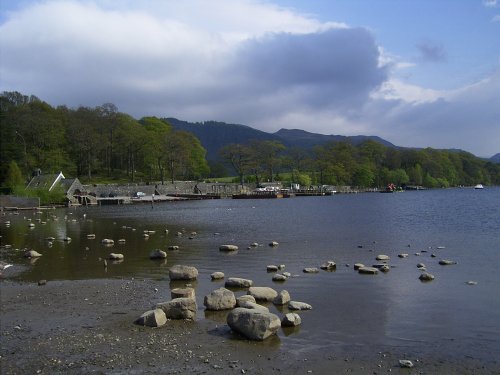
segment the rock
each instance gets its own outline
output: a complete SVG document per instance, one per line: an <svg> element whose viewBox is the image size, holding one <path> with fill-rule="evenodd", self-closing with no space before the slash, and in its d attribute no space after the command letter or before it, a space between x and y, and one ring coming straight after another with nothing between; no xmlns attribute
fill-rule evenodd
<svg viewBox="0 0 500 375"><path fill-rule="evenodd" d="M418 263L416 267L420 269L425 268L426 268L425 264L421 263Z"/></svg>
<svg viewBox="0 0 500 375"><path fill-rule="evenodd" d="M213 280L219 280L224 279L225 275L223 272L215 272L210 275L212 281Z"/></svg>
<svg viewBox="0 0 500 375"><path fill-rule="evenodd" d="M280 264L278 267L279 270L283 270L287 267L283 264Z"/></svg>
<svg viewBox="0 0 500 375"><path fill-rule="evenodd" d="M120 253L110 253L108 257L108 259L113 260L122 260L124 259L124 255Z"/></svg>
<svg viewBox="0 0 500 375"><path fill-rule="evenodd" d="M170 245L172 246L168 246L168 250L179 250L179 246L177 245Z"/></svg>
<svg viewBox="0 0 500 375"><path fill-rule="evenodd" d="M125 244L126 243L126 239L118 239L117 243L118 242L120 244Z"/></svg>
<svg viewBox="0 0 500 375"><path fill-rule="evenodd" d="M195 298L195 291L193 288L187 287L185 288L175 288L171 290L171 297L172 299L181 298Z"/></svg>
<svg viewBox="0 0 500 375"><path fill-rule="evenodd" d="M380 271L385 273L389 272L391 267L389 265L385 264L386 265L382 265L379 269Z"/></svg>
<svg viewBox="0 0 500 375"><path fill-rule="evenodd" d="M253 243L249 246L252 247L254 248L259 246L260 245L256 242Z"/></svg>
<svg viewBox="0 0 500 375"><path fill-rule="evenodd" d="M47 284L47 280L41 279L43 280L39 280L38 282L38 286L42 286Z"/></svg>
<svg viewBox="0 0 500 375"><path fill-rule="evenodd" d="M152 259L165 259L167 258L167 254L166 252L159 249L156 249L151 252L149 256L151 260Z"/></svg>
<svg viewBox="0 0 500 375"><path fill-rule="evenodd" d="M96 235L94 234L87 234L87 239L95 239L96 237Z"/></svg>
<svg viewBox="0 0 500 375"><path fill-rule="evenodd" d="M262 301L273 301L275 297L276 298L278 294L277 291L269 287L250 287L247 294L252 295L257 301L261 300Z"/></svg>
<svg viewBox="0 0 500 375"><path fill-rule="evenodd" d="M205 296L204 301L204 305L207 310L217 311L222 310L226 310L234 308L236 305L236 300L235 296L233 292L225 288L219 288L219 289L212 291L209 295Z"/></svg>
<svg viewBox="0 0 500 375"><path fill-rule="evenodd" d="M365 267L365 265L361 263L355 263L354 266L354 270L359 270L361 268Z"/></svg>
<svg viewBox="0 0 500 375"><path fill-rule="evenodd" d="M458 263L455 261L444 259L442 260L440 260L439 263L441 265L454 265Z"/></svg>
<svg viewBox="0 0 500 375"><path fill-rule="evenodd" d="M283 272L283 276L288 277L286 278L290 278L292 276L290 272Z"/></svg>
<svg viewBox="0 0 500 375"><path fill-rule="evenodd" d="M248 288L252 286L254 281L247 279L233 277L226 279L225 286L226 288L230 287L237 288Z"/></svg>
<svg viewBox="0 0 500 375"><path fill-rule="evenodd" d="M402 253L397 255L399 256L397 257L402 258L406 258L410 255L406 253Z"/></svg>
<svg viewBox="0 0 500 375"><path fill-rule="evenodd" d="M268 265L266 268L267 272L277 272L278 270L278 266L274 265Z"/></svg>
<svg viewBox="0 0 500 375"><path fill-rule="evenodd" d="M471 286L476 285L477 285L477 281L467 281L466 284Z"/></svg>
<svg viewBox="0 0 500 375"><path fill-rule="evenodd" d="M260 305L255 302L254 302L242 300L238 303L238 307L240 307L250 309L259 310L269 312L269 310L267 307Z"/></svg>
<svg viewBox="0 0 500 375"><path fill-rule="evenodd" d="M250 295L242 295L236 299L236 306L241 307L243 307L239 305L248 302L256 303L256 301L254 297Z"/></svg>
<svg viewBox="0 0 500 375"><path fill-rule="evenodd" d="M306 273L318 273L319 271L319 269L314 267L307 267L303 269L303 272Z"/></svg>
<svg viewBox="0 0 500 375"><path fill-rule="evenodd" d="M413 368L414 366L414 365L411 360L401 359L403 360L399 360L399 366L402 368Z"/></svg>
<svg viewBox="0 0 500 375"><path fill-rule="evenodd" d="M301 324L301 316L296 313L286 313L282 319L281 324L284 327L293 327L297 326Z"/></svg>
<svg viewBox="0 0 500 375"><path fill-rule="evenodd" d="M229 252L236 251L238 250L238 246L234 245L231 245L227 244L225 245L221 245L219 248L220 251Z"/></svg>
<svg viewBox="0 0 500 375"><path fill-rule="evenodd" d="M423 281L430 281L434 280L434 275L431 274L426 272L423 272L419 277L420 280Z"/></svg>
<svg viewBox="0 0 500 375"><path fill-rule="evenodd" d="M283 290L278 293L278 294L272 301L274 305L280 305L280 306L288 304L290 301L291 300L289 292L287 290Z"/></svg>
<svg viewBox="0 0 500 375"><path fill-rule="evenodd" d="M376 258L376 260L381 261L386 261L390 260L390 257L386 255L382 254L378 255Z"/></svg>
<svg viewBox="0 0 500 375"><path fill-rule="evenodd" d="M272 313L259 310L255 310L242 308L235 308L228 314L227 323L232 330L251 340L263 340L272 335L276 334L281 325L279 317Z"/></svg>
<svg viewBox="0 0 500 375"><path fill-rule="evenodd" d="M366 266L358 269L358 272L361 274L369 274L373 275L378 274L378 269L373 267L366 267Z"/></svg>
<svg viewBox="0 0 500 375"><path fill-rule="evenodd" d="M311 310L312 308L312 306L306 303L302 302L294 301L290 301L288 304L288 308L291 310Z"/></svg>
<svg viewBox="0 0 500 375"><path fill-rule="evenodd" d="M158 327L162 326L166 323L167 319L165 313L162 309L157 308L157 309L150 310L142 314L135 322L136 324L144 326L153 327Z"/></svg>
<svg viewBox="0 0 500 375"><path fill-rule="evenodd" d="M169 273L170 280L193 280L197 279L198 275L198 271L195 267L191 266L181 265L174 265L174 266L170 268Z"/></svg>
<svg viewBox="0 0 500 375"><path fill-rule="evenodd" d="M329 271L337 269L336 268L336 263L333 261L327 261L327 262L322 264L320 267L323 270L329 270Z"/></svg>
<svg viewBox="0 0 500 375"><path fill-rule="evenodd" d="M29 250L24 253L24 257L29 258L35 258L40 257L43 255L34 250Z"/></svg>
<svg viewBox="0 0 500 375"><path fill-rule="evenodd" d="M283 282L287 280L287 277L285 275L279 274L275 274L274 276L273 274L272 281L277 282Z"/></svg>
<svg viewBox="0 0 500 375"><path fill-rule="evenodd" d="M273 241L269 243L269 246L272 247L276 247L280 244L276 241Z"/></svg>
<svg viewBox="0 0 500 375"><path fill-rule="evenodd" d="M105 238L101 240L101 243L105 245L112 245L114 244L114 240Z"/></svg>
<svg viewBox="0 0 500 375"><path fill-rule="evenodd" d="M181 319L192 320L196 319L197 307L196 300L193 298L175 298L170 301L162 303L157 304L156 307L158 309L162 309L168 319L183 320Z"/></svg>

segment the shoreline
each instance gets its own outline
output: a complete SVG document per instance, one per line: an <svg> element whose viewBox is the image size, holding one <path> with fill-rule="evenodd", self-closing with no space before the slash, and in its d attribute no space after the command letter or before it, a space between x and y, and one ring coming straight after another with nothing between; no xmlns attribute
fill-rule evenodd
<svg viewBox="0 0 500 375"><path fill-rule="evenodd" d="M334 373L373 374L391 373L402 374L438 373L443 374L479 374L500 373L500 364L494 356L487 364L482 360L464 356L419 353L408 347L375 347L368 342L348 346L340 342L330 346L314 345L305 348L281 339L287 333L280 330L279 334L262 342L252 342L235 335L220 317L216 320L207 315L194 321L168 321L165 326L158 328L141 327L133 324L135 319L157 302L169 300L170 291L166 280L134 279L109 279L65 281L51 281L42 286L32 283L22 283L5 279L0 281L1 314L0 333L2 343L0 355L0 370L3 375L26 373L49 374L152 374L156 373L175 374L281 374L330 374ZM399 368L398 359L411 359L416 366L411 369ZM203 313L199 303L202 296L197 296L199 315Z"/></svg>

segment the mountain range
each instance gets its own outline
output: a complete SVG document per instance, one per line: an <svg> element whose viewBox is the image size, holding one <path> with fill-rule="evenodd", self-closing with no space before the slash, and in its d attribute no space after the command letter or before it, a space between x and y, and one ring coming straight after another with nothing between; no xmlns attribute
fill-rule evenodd
<svg viewBox="0 0 500 375"><path fill-rule="evenodd" d="M207 151L206 159L214 161L219 158L218 153L221 147L233 143L245 144L250 140L262 140L279 141L288 148L295 147L306 149L310 149L317 145L322 145L331 141L342 142L340 141L349 142L356 145L368 140L372 140L391 148L404 149L380 137L376 136L356 135L358 136L327 135L308 132L300 129L281 129L274 133L270 133L255 129L247 125L235 124L230 124L223 122L212 121L196 122L195 123L181 120L174 118L165 118L175 129L187 131L193 133L200 141L202 145ZM500 163L500 152L487 160L496 163ZM453 149L453 151L463 151L461 150Z"/></svg>

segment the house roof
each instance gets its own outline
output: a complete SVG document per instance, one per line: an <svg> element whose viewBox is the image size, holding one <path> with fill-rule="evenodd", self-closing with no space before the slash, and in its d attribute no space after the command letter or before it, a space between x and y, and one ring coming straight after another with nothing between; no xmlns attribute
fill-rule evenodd
<svg viewBox="0 0 500 375"><path fill-rule="evenodd" d="M46 189L50 191L60 179L64 179L64 176L61 171L60 173L56 174L47 174L35 176L33 177L27 186L27 188L32 189Z"/></svg>

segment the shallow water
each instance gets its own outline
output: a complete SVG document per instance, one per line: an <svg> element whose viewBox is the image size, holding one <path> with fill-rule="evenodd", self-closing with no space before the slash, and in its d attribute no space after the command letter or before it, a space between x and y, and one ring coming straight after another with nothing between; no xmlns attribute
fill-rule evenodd
<svg viewBox="0 0 500 375"><path fill-rule="evenodd" d="M301 312L303 324L297 330L280 332L279 342L291 351L299 352L305 347L323 349L345 345L404 348L478 358L487 358L500 351L500 277L497 270L500 259L500 187L481 190L459 189L419 191L390 194L364 194L269 200L220 200L159 203L152 208L144 205L85 207L45 211L40 214L29 211L3 216L1 225L2 245L11 244L11 249L1 248L0 259L15 264L4 272L4 277L21 281L90 279L123 277L157 279L159 292L169 299L168 267L178 263L196 266L201 274L195 284L200 317L225 322L225 314L205 314L203 310L203 296L224 284L210 281L210 272L223 271L225 275L252 279L256 285L288 290L293 299L310 303L314 310ZM371 276L361 275L351 269L354 263L376 264L376 254L388 254L393 267L388 273ZM267 264L282 264L295 276L282 283L274 283L266 269ZM179 245L180 251L168 251L168 261L153 261L148 258L150 251L157 248L166 250L169 245ZM303 267L317 267L329 259L338 263L336 272L302 273ZM436 279L428 283L419 282L416 264L423 262ZM102 261L111 252L124 253L125 261L103 267ZM33 248L44 255L32 262L23 258L21 248ZM240 250L232 254L219 252L220 244L237 244ZM439 259L451 259L459 263L451 266L438 266ZM115 239L114 247L106 247L100 243L102 238ZM147 239L143 238L143 230L156 231ZM268 243L274 240L280 242L277 248L268 247ZM407 259L399 259L397 253L410 253ZM48 247L47 237L55 237L52 247ZM247 249L252 242L258 242L262 246ZM86 239L89 233L97 234L95 240ZM119 238L126 239L125 245L116 244ZM28 229L28 218L36 226ZM466 285L469 280L477 281L477 285ZM72 237L70 242L62 241L67 236ZM270 311L281 312L271 305ZM189 240L192 231L198 234ZM3 223L10 220L9 228Z"/></svg>

